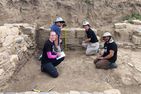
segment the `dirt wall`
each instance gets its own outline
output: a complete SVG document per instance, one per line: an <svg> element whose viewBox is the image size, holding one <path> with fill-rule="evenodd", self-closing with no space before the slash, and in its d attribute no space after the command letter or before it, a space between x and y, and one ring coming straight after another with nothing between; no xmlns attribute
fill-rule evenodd
<svg viewBox="0 0 141 94"><path fill-rule="evenodd" d="M66 20L68 27L81 27L82 22L84 19L88 19L90 21L91 25L96 27L97 28L101 28L101 26L107 26L110 24L117 22L122 21L123 17L124 17L133 13L141 13L141 1L139 0L93 0L0 0L0 24L2 24L6 22L11 22L9 23L17 22L36 23L42 26L42 25L46 25L49 27L52 23L56 16L60 16L64 18Z"/></svg>

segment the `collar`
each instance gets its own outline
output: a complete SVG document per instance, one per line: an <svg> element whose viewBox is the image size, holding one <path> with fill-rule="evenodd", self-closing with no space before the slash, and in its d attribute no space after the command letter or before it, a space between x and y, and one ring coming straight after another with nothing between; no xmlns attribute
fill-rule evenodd
<svg viewBox="0 0 141 94"><path fill-rule="evenodd" d="M113 43L114 41L112 37L110 40L105 43Z"/></svg>

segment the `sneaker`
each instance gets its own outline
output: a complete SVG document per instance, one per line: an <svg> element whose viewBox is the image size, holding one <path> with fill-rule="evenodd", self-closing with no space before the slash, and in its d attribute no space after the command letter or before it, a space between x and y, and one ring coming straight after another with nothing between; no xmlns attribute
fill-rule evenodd
<svg viewBox="0 0 141 94"><path fill-rule="evenodd" d="M112 65L111 63L109 67L110 69L117 68L117 64L115 63L112 63Z"/></svg>
<svg viewBox="0 0 141 94"><path fill-rule="evenodd" d="M44 70L42 66L41 67L41 72L44 72Z"/></svg>

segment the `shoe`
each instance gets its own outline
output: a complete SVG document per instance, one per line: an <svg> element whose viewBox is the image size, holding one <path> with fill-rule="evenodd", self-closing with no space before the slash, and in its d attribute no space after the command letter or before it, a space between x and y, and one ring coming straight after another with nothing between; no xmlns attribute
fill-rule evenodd
<svg viewBox="0 0 141 94"><path fill-rule="evenodd" d="M117 64L116 63L112 63L109 67L110 69L117 68Z"/></svg>
<svg viewBox="0 0 141 94"><path fill-rule="evenodd" d="M41 72L44 72L44 70L42 66L41 67Z"/></svg>

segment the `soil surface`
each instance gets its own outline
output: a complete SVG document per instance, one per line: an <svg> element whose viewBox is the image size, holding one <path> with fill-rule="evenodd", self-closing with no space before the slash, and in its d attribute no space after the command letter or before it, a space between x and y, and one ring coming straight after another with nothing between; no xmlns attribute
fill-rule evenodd
<svg viewBox="0 0 141 94"><path fill-rule="evenodd" d="M84 91L92 92L95 91L101 91L112 88L115 88L120 90L122 94L140 94L141 90L141 87L137 85L129 85L127 86L122 84L124 83L120 82L119 83L120 79L119 76L115 75L115 71L119 71L120 70L119 68L121 65L120 61L121 62L126 62L120 60L125 60L129 58L124 57L119 57L117 63L119 67L117 69L107 70L96 69L94 63L93 65L93 60L97 57L95 56L86 56L84 51L69 51L67 52L66 53L66 57L64 61L58 66L57 67L59 73L59 77L57 78L52 78L48 75L40 71L40 61L38 61L36 57L32 57L30 61L26 63L26 64L18 73L15 77L13 77L9 83L9 87L4 91L12 91L16 92L25 91L29 91L35 88L36 89L38 89L42 91L47 91L51 90L59 92L66 92L71 90ZM118 55L119 53L120 55L121 56L125 56L128 54L132 54L130 58L135 58L135 57L139 58L141 56L140 49L139 51L135 51L124 49L119 49Z"/></svg>

